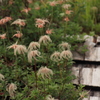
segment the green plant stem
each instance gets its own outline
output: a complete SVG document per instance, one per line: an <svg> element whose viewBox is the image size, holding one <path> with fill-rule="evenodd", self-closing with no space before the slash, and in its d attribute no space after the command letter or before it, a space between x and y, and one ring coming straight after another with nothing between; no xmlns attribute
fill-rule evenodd
<svg viewBox="0 0 100 100"><path fill-rule="evenodd" d="M16 76L16 80L18 76L18 71L17 73L18 69L17 71L18 67L18 59L16 54L16 58L14 59L16 59L15 64Z"/></svg>
<svg viewBox="0 0 100 100"><path fill-rule="evenodd" d="M36 60L34 61L35 65L35 72L36 84L36 89L38 87L37 80L37 75L36 71L37 73L36 66Z"/></svg>
<svg viewBox="0 0 100 100"><path fill-rule="evenodd" d="M6 47L5 40L3 40L4 48L4 57L6 61L7 64L7 60L6 51Z"/></svg>

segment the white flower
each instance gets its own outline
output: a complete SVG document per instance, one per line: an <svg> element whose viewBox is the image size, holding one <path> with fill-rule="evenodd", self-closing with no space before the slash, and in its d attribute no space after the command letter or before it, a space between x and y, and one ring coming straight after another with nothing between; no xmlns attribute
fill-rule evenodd
<svg viewBox="0 0 100 100"><path fill-rule="evenodd" d="M14 21L11 25L16 24L14 25L25 26L26 25L25 21L27 21L22 19L18 19Z"/></svg>
<svg viewBox="0 0 100 100"><path fill-rule="evenodd" d="M63 58L68 60L68 59L72 58L72 54L71 51L67 50L63 50L65 51L62 51L60 56L62 60Z"/></svg>
<svg viewBox="0 0 100 100"><path fill-rule="evenodd" d="M48 78L49 79L52 77L49 75L53 75L53 71L50 69L46 67L41 67L38 71L37 75L40 76L44 79Z"/></svg>
<svg viewBox="0 0 100 100"><path fill-rule="evenodd" d="M17 45L15 49L14 50L14 55L16 55L16 53L21 54L25 54L27 51L26 46L22 45Z"/></svg>
<svg viewBox="0 0 100 100"><path fill-rule="evenodd" d="M55 99L50 95L49 94L46 98L46 100L57 100L59 99Z"/></svg>
<svg viewBox="0 0 100 100"><path fill-rule="evenodd" d="M41 53L37 50L33 50L35 51L29 51L28 54L28 62L32 63L32 58L35 60L37 60L36 57L42 57L40 55Z"/></svg>
<svg viewBox="0 0 100 100"><path fill-rule="evenodd" d="M60 52L55 51L51 56L50 59L53 61L57 62L61 60L60 57Z"/></svg>
<svg viewBox="0 0 100 100"><path fill-rule="evenodd" d="M29 45L28 50L31 50L40 48L40 44L37 42L31 42Z"/></svg>
<svg viewBox="0 0 100 100"><path fill-rule="evenodd" d="M0 74L0 80L3 81L4 79L4 75Z"/></svg>
<svg viewBox="0 0 100 100"><path fill-rule="evenodd" d="M15 91L17 88L17 87L14 83L10 83L12 84L7 85L6 89L9 93L10 96L13 97L15 96Z"/></svg>
<svg viewBox="0 0 100 100"><path fill-rule="evenodd" d="M10 46L6 48L10 49L12 49L10 48L14 49L18 46L17 45L18 42L15 43Z"/></svg>
<svg viewBox="0 0 100 100"><path fill-rule="evenodd" d="M52 41L48 35L43 35L45 36L41 36L39 40L39 43L48 44L49 42L53 42Z"/></svg>
<svg viewBox="0 0 100 100"><path fill-rule="evenodd" d="M63 50L69 50L70 49L70 45L66 42L61 42L63 43L59 44L59 47Z"/></svg>

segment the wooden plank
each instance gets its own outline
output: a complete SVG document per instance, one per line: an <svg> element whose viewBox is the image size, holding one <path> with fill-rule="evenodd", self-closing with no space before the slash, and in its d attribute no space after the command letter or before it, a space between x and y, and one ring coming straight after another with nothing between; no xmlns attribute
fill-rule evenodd
<svg viewBox="0 0 100 100"><path fill-rule="evenodd" d="M97 47L97 56L96 61L100 61L100 47Z"/></svg>
<svg viewBox="0 0 100 100"><path fill-rule="evenodd" d="M98 49L94 47L88 47L88 50L85 54L85 61L97 61L97 55Z"/></svg>
<svg viewBox="0 0 100 100"><path fill-rule="evenodd" d="M92 68L83 68L81 72L80 71L81 74L80 79L80 83L84 85L90 85L91 87L92 83L91 85L92 81L93 68L92 70Z"/></svg>
<svg viewBox="0 0 100 100"><path fill-rule="evenodd" d="M76 78L73 80L71 81L75 84L79 84L79 71L80 67L77 67L73 66L72 69L72 73Z"/></svg>
<svg viewBox="0 0 100 100"><path fill-rule="evenodd" d="M81 100L90 100L88 98L84 98Z"/></svg>
<svg viewBox="0 0 100 100"><path fill-rule="evenodd" d="M97 68L93 68L93 72L92 81L92 86L100 86L100 66L95 67Z"/></svg>
<svg viewBox="0 0 100 100"><path fill-rule="evenodd" d="M93 95L93 96L100 97L100 91L91 91Z"/></svg>
<svg viewBox="0 0 100 100"><path fill-rule="evenodd" d="M75 60L84 60L84 56L75 51L72 51L74 61Z"/></svg>
<svg viewBox="0 0 100 100"><path fill-rule="evenodd" d="M100 36L97 37L97 42L100 42Z"/></svg>
<svg viewBox="0 0 100 100"><path fill-rule="evenodd" d="M96 86L100 87L100 65L96 65L82 64L78 64L80 65L73 66L72 69L72 74L76 76L76 80L75 78L72 82L75 84L81 84L89 86Z"/></svg>
<svg viewBox="0 0 100 100"><path fill-rule="evenodd" d="M100 100L100 97L96 97L90 96L90 100Z"/></svg>

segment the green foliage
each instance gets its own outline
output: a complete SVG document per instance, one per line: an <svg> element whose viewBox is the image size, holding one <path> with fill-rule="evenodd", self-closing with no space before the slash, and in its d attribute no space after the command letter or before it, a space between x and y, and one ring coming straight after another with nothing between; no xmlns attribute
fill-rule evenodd
<svg viewBox="0 0 100 100"><path fill-rule="evenodd" d="M2 95L0 95L0 99L3 100L38 100L45 100L48 95L53 96L51 97L60 100L76 100L80 98L80 94L84 91L82 86L81 85L77 88L73 85L72 81L74 78L73 74L72 76L71 68L74 62L72 60L71 50L75 50L79 46L76 44L80 44L84 42L84 38L83 40L85 34L81 34L79 33L83 33L84 28L82 27L88 27L87 29L91 30L92 24L94 24L91 16L89 16L90 12L87 8L88 8L83 1L81 2L77 0L77 2L72 2L74 1L69 2L65 1L64 2L55 4L54 6L50 5L51 0L47 1L48 0L41 0L39 1L33 0L32 3L29 3L28 0L6 0L0 3L0 10L1 8L0 15L1 15L0 19L0 34L1 32L0 39L0 73L5 77L3 81L1 75L0 86L0 91ZM37 49L34 46L35 50L29 50L28 48L31 42L34 42L32 41L40 43L40 48L35 52L30 55L29 56L30 51L34 51ZM68 43L68 45L71 45L71 48L66 49L67 47L63 50L59 48L59 44L63 43L62 42ZM65 3L66 4L72 5L67 10L72 12L70 14L66 14L66 9L63 7ZM11 17L11 20L2 23L2 20L7 17ZM18 19L25 20L16 24L11 24ZM83 54L86 50L86 47L84 46L80 50ZM55 51L59 53L55 56L51 57L51 56ZM68 54L63 55L63 51L68 51ZM40 19L45 22L40 21L36 23L37 19ZM24 48L17 49L18 46L22 46ZM23 35L18 37L19 32L20 33L24 34ZM45 36L47 37L41 40L39 40L43 37L40 36ZM43 70L39 72L39 71L42 67L46 70ZM39 26L42 22L43 23L43 27ZM6 32L6 36L2 37L2 36ZM12 86L11 87L11 83L16 84ZM47 30L51 31L49 34ZM37 10L36 7L40 7ZM56 59L56 61L55 61L51 59ZM33 62L29 62L30 59ZM86 19L86 23L84 22ZM82 21L82 25L80 24ZM59 54L60 53L60 57Z"/></svg>

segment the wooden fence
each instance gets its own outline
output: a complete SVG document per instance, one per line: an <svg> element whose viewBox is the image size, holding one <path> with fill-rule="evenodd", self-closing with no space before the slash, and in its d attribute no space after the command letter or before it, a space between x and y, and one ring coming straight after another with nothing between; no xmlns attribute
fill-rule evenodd
<svg viewBox="0 0 100 100"><path fill-rule="evenodd" d="M73 65L72 69L73 73L76 77L77 78L73 80L73 83L77 85L79 84L83 84L83 85L92 87L96 87L100 89L100 45L99 47L100 41L100 37L97 37L96 42L94 42L94 38L92 36L88 36L87 34L86 38L87 38L84 43L85 44L80 45L78 49L79 49L84 45L86 45L88 50L88 51L83 54L79 50L73 51L73 59L76 63ZM84 100L100 100L100 90L96 91L90 89L90 91L89 89L90 93L88 97L83 99Z"/></svg>

